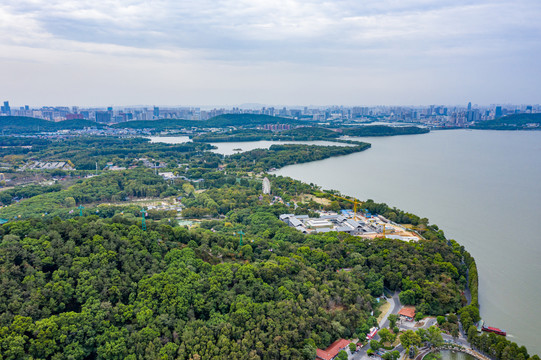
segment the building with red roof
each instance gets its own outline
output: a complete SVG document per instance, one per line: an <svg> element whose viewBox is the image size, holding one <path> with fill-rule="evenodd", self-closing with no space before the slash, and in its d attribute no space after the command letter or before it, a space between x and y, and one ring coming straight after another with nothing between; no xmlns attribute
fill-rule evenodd
<svg viewBox="0 0 541 360"><path fill-rule="evenodd" d="M415 317L415 307L410 306L406 306L402 308L398 313L401 317L406 318L406 320L412 321Z"/></svg>
<svg viewBox="0 0 541 360"><path fill-rule="evenodd" d="M343 339L339 339L331 344L326 350L317 349L316 354L316 359L323 360L330 360L335 359L338 354L341 350L345 350L351 342L351 341Z"/></svg>

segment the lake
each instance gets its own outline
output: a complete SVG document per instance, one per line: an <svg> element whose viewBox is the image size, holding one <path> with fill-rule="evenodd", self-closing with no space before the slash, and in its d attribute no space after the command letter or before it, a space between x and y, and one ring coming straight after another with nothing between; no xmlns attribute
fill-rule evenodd
<svg viewBox="0 0 541 360"><path fill-rule="evenodd" d="M459 352L454 352L447 350L442 350L444 351L440 351L441 358L439 359L444 360L474 360L476 359L472 356L465 353Z"/></svg>
<svg viewBox="0 0 541 360"><path fill-rule="evenodd" d="M218 148L210 151L225 155L232 155L241 151L234 151L241 148L242 152L257 149L268 149L271 145L286 144L302 144L326 146L326 145L337 146L353 146L348 144L326 141L271 141L263 140L259 141L235 142L223 142L209 143ZM180 136L176 137L172 136L168 137L161 137L158 136L154 137L149 137L151 143L159 142L171 144L176 144L188 142L192 140L187 136Z"/></svg>
<svg viewBox="0 0 541 360"><path fill-rule="evenodd" d="M290 166L277 170L275 174L315 183L326 189L335 189L363 200L370 198L428 218L445 231L447 237L457 239L475 258L478 266L481 314L487 324L507 330L509 340L526 345L530 353L541 353L537 324L535 320L541 318L541 282L539 278L541 272L541 132L445 130L427 134L393 137L361 138L372 144L372 148L363 152L314 162Z"/></svg>

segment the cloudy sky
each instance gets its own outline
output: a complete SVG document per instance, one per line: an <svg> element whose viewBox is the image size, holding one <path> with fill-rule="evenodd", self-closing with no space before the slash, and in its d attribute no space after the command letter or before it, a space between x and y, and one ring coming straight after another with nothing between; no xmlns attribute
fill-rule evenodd
<svg viewBox="0 0 541 360"><path fill-rule="evenodd" d="M1 0L0 5L0 96L14 105L133 105L140 104L179 105L232 105L246 103L289 105L463 104L469 102L480 104L507 103L541 103L541 0L334 0L148 0Z"/></svg>

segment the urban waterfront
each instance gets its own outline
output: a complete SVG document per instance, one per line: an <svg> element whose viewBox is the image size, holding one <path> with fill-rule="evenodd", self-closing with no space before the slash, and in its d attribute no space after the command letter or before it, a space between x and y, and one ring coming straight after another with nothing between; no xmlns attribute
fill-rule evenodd
<svg viewBox="0 0 541 360"><path fill-rule="evenodd" d="M274 174L288 176L363 199L369 198L392 205L428 218L444 230L448 238L453 238L466 247L476 260L479 271L480 311L488 325L506 329L510 339L526 346L531 353L541 353L535 319L541 316L541 310L538 305L541 294L541 286L538 277L541 272L541 221L541 132L475 131L449 130L432 132L424 135L361 139L372 144L372 148L361 153L309 163L289 166L278 170Z"/></svg>

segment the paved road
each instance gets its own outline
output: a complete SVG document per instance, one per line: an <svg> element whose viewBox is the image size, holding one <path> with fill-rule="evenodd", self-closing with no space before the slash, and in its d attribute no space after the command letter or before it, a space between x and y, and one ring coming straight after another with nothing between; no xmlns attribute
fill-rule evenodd
<svg viewBox="0 0 541 360"><path fill-rule="evenodd" d="M395 292L391 298L386 300L392 305L379 324L380 329L385 328L389 326L388 316L391 314L397 314L402 307L402 306L399 300L399 293ZM443 340L450 343L455 343L467 348L471 348L464 333L460 327L459 338L456 339L449 335L442 333ZM374 357L370 357L365 353L370 347L367 345L354 354L349 354L349 360L374 360ZM402 330L416 330L420 327L413 326L416 323L399 320L397 325ZM436 318L426 318L422 328L426 329L431 326L435 325L437 322ZM401 345L398 345L394 350L399 351L402 355L405 351ZM379 333L373 338L376 340L380 340Z"/></svg>
<svg viewBox="0 0 541 360"><path fill-rule="evenodd" d="M389 326L388 316L391 314L397 314L402 307L400 303L399 297L399 293L395 292L391 298L387 300L391 305L388 311L382 319L379 324L380 329L384 328ZM348 356L350 360L372 360L375 359L370 357L365 353L370 347L367 345L357 352ZM373 338L376 340L380 340L379 334L375 334L377 335ZM396 349L400 351L403 350L400 344Z"/></svg>
<svg viewBox="0 0 541 360"><path fill-rule="evenodd" d="M397 314L398 312L401 308L401 304L399 298L399 293L395 292L392 297L393 298L386 300L390 302L391 306L389 310L382 320L379 325L380 328L385 328L389 326L388 316L391 314ZM379 340L379 335L377 335L377 340Z"/></svg>

